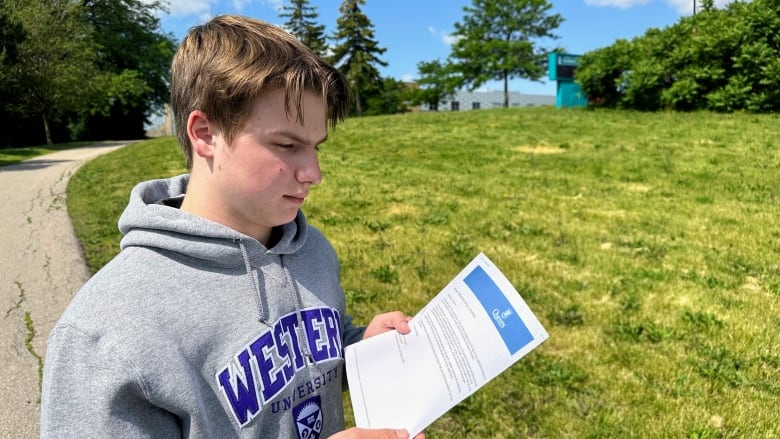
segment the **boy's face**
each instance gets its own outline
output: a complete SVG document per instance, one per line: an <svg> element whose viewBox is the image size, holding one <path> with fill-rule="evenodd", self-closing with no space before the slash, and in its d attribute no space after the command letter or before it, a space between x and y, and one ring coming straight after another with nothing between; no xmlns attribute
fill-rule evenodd
<svg viewBox="0 0 780 439"><path fill-rule="evenodd" d="M327 137L326 107L321 97L311 92L303 92L302 103L304 125L295 117L295 106L291 107L291 116L285 112L284 89L275 89L264 94L255 101L252 111L244 127L237 132L231 145L227 145L219 131L214 138L216 146L213 163L213 183L218 186L211 192L219 198L212 207L222 212L213 212L221 218L211 218L266 243L273 227L292 221L312 186L320 183L322 179L317 153L319 146Z"/></svg>

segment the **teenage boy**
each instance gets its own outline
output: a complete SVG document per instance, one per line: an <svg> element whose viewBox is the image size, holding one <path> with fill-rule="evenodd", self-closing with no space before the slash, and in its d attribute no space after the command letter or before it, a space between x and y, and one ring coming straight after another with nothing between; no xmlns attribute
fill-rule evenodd
<svg viewBox="0 0 780 439"><path fill-rule="evenodd" d="M407 437L406 431L344 429L342 398L344 346L390 329L408 333L407 317L401 311L377 315L366 328L355 327L346 313L336 253L321 233L307 223L300 209L311 188L322 180L317 153L331 126L344 119L348 106L348 86L345 77L280 28L240 16L221 16L190 30L174 57L171 75L172 103L178 137L190 174L142 183L133 189L128 206L120 218L121 252L83 286L50 334L44 372L41 417L41 437L135 437L246 438Z"/></svg>

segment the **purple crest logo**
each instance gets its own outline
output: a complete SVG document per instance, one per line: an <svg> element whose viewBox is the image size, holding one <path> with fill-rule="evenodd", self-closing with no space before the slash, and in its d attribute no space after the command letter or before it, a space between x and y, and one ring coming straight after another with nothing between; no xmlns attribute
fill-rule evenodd
<svg viewBox="0 0 780 439"><path fill-rule="evenodd" d="M297 429L299 439L319 439L323 424L320 395L310 398L293 408L293 414Z"/></svg>

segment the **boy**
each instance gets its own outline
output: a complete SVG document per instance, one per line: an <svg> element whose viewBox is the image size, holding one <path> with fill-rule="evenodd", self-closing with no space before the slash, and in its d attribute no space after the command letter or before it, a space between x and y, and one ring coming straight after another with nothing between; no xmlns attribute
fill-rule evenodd
<svg viewBox="0 0 780 439"><path fill-rule="evenodd" d="M407 437L405 431L352 429L344 431L342 407L343 348L352 342L392 329L408 333L407 317L399 311L376 316L366 328L355 327L346 313L336 254L321 233L307 224L300 208L311 187L322 181L316 150L327 137L327 127L344 119L349 104L346 78L285 32L262 22L238 16L221 16L190 30L173 59L171 78L172 104L178 138L186 158L189 175L138 184L118 224L123 234L120 253L80 290L50 335L44 372L41 423L41 437L180 437L227 438Z"/></svg>

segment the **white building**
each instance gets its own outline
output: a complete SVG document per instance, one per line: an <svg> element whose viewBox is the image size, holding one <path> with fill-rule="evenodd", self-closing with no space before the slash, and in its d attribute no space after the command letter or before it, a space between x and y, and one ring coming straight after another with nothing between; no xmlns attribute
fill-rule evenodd
<svg viewBox="0 0 780 439"><path fill-rule="evenodd" d="M453 95L439 102L438 108L432 108L427 104L421 104L420 111L457 111L498 108L503 106L504 98L504 91L456 91ZM509 91L509 107L524 107L548 105L556 105L556 96L523 94L519 92Z"/></svg>

